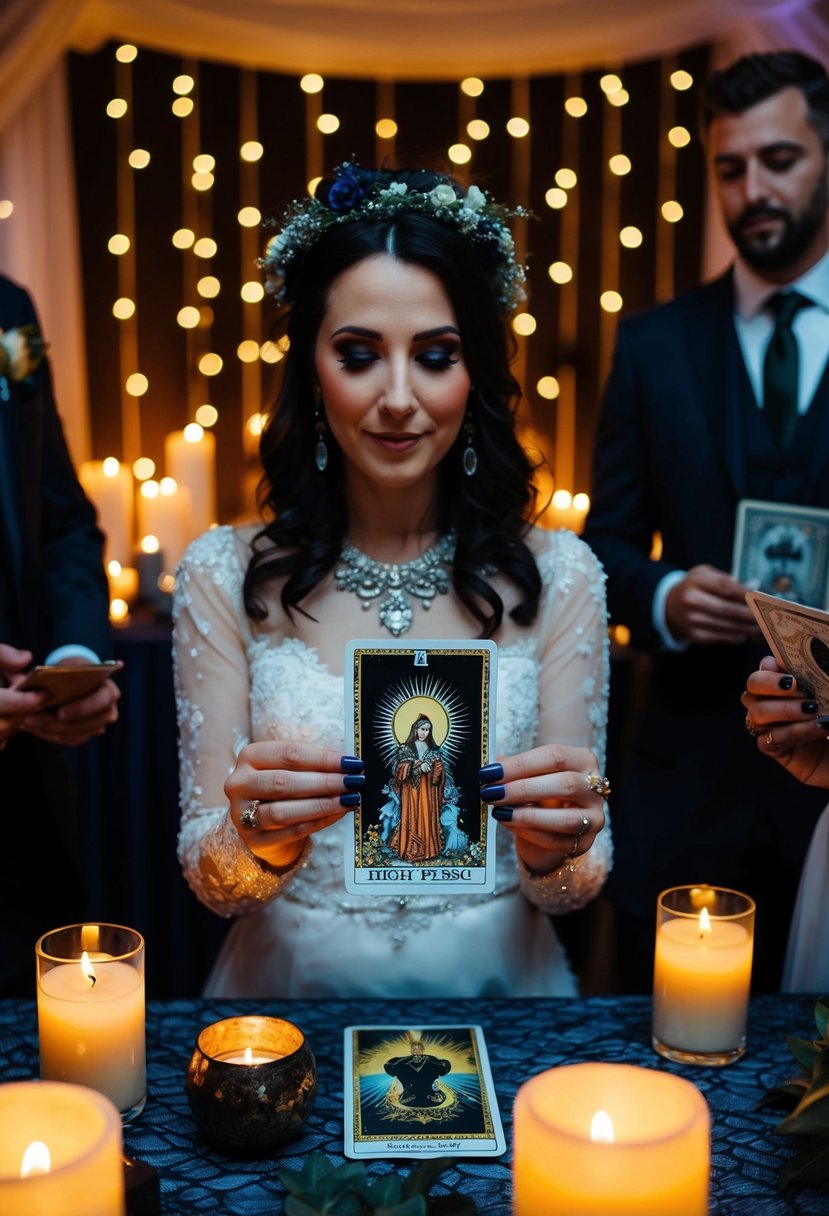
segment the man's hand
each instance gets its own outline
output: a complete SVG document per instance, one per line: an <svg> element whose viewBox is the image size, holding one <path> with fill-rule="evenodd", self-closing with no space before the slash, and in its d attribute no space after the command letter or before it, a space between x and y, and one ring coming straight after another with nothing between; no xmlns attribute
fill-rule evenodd
<svg viewBox="0 0 829 1216"><path fill-rule="evenodd" d="M42 692L17 692L15 686L22 681L25 671L32 663L32 652L19 650L9 645L0 643L0 683L5 686L0 687L0 747L5 746L9 739L20 730L23 720L37 710L46 698Z"/></svg>
<svg viewBox="0 0 829 1216"><path fill-rule="evenodd" d="M22 722L22 729L46 741L64 746L80 746L93 737L104 734L106 727L118 719L117 703L121 695L120 690L114 682L108 679L97 689L86 696L65 704L55 711L29 713ZM59 666L85 666L84 662L70 657Z"/></svg>
<svg viewBox="0 0 829 1216"><path fill-rule="evenodd" d="M699 565L691 569L668 593L665 604L666 623L674 640L702 644L719 644L740 645L747 641L760 641L762 637L753 614L745 601L746 587L728 574L709 565Z"/></svg>

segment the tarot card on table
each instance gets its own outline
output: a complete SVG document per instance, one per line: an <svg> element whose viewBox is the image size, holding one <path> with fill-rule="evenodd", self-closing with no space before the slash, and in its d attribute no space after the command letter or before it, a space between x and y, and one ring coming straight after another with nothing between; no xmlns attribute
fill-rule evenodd
<svg viewBox="0 0 829 1216"><path fill-rule="evenodd" d="M732 569L733 576L751 589L817 608L826 607L829 594L829 510L747 499L738 503Z"/></svg>
<svg viewBox="0 0 829 1216"><path fill-rule="evenodd" d="M506 1145L482 1031L479 1026L432 1025L420 1028L377 1026L345 1028L344 1039L345 1156L355 1158L466 1156L499 1156L505 1152Z"/></svg>
<svg viewBox="0 0 829 1216"><path fill-rule="evenodd" d="M421 641L405 642L354 641L347 646L345 664L347 746L364 761L366 779L345 854L345 886L350 893L390 895L484 893L495 889L495 826L480 798L479 768L489 760L493 739L496 646L491 642Z"/></svg>
<svg viewBox="0 0 829 1216"><path fill-rule="evenodd" d="M756 618L779 667L795 676L802 692L817 701L820 714L829 713L829 613L824 612L772 596L750 591L746 593L746 599Z"/></svg>

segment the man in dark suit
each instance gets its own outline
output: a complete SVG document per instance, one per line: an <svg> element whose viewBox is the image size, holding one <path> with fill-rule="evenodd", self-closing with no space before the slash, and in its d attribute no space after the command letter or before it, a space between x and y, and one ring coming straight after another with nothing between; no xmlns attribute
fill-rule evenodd
<svg viewBox="0 0 829 1216"><path fill-rule="evenodd" d="M34 944L40 933L84 916L82 873L76 851L72 787L61 746L83 744L117 718L118 689L111 680L90 694L52 712L44 708L42 693L16 691L26 669L34 663L87 664L109 655L108 594L102 563L102 536L96 525L94 509L85 496L72 467L53 398L48 364L44 360L36 313L26 291L0 275L0 790L3 878L0 888L0 995L34 995Z"/></svg>
<svg viewBox="0 0 829 1216"><path fill-rule="evenodd" d="M820 64L794 51L747 56L710 78L703 97L704 143L724 218L737 252L735 264L721 279L621 323L597 441L592 502L585 535L606 568L611 619L630 628L634 645L651 652L643 710L635 723L625 766L613 780L614 868L607 889L616 911L619 986L636 992L651 988L656 894L671 885L706 882L740 888L758 900L755 987L777 988L792 905L801 865L823 794L792 785L756 751L738 699L747 676L767 651L744 599L745 588L731 574L737 503L745 498L829 507L829 243L827 235L827 149L829 145L829 80ZM804 692L801 708L805 718L816 715L817 704ZM661 556L652 556L653 538L661 533ZM777 299L794 291L802 297L793 304ZM784 353L786 393L778 392Z"/></svg>

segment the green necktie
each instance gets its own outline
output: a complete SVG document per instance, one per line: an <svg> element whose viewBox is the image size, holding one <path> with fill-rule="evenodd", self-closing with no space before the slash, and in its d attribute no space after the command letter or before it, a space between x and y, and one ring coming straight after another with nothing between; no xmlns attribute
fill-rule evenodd
<svg viewBox="0 0 829 1216"><path fill-rule="evenodd" d="M765 354L763 370L763 409L778 447L784 449L790 441L797 422L798 406L799 351L797 341L792 329L793 318L800 309L814 305L812 301L794 291L784 293L777 293L766 302L775 320L775 326Z"/></svg>

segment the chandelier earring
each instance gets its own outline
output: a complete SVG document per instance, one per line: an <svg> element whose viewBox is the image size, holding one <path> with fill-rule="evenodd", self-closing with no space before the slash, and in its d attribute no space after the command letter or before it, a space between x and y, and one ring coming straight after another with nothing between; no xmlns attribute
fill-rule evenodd
<svg viewBox="0 0 829 1216"><path fill-rule="evenodd" d="M325 439L326 425L322 415L322 396L320 386L316 384L314 388L315 406L315 432L316 440L314 452L314 460L316 467L320 472L324 472L327 468L329 456L327 445Z"/></svg>
<svg viewBox="0 0 829 1216"><path fill-rule="evenodd" d="M465 441L465 446L462 457L462 465L464 473L469 477L475 476L478 466L478 456L473 444L476 428L471 419L471 410L468 410L465 423L463 427L463 434Z"/></svg>

